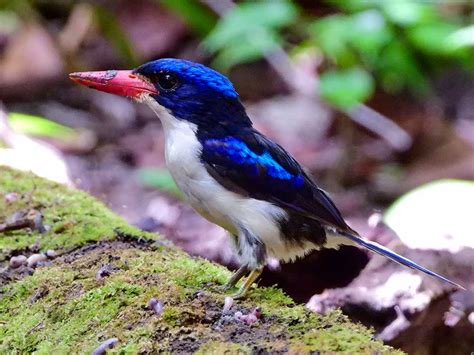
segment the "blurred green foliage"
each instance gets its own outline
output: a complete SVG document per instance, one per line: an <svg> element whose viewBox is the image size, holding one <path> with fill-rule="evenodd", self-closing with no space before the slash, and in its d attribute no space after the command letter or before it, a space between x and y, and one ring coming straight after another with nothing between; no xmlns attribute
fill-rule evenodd
<svg viewBox="0 0 474 355"><path fill-rule="evenodd" d="M282 43L283 39L279 34L280 30L294 22L298 16L297 8L291 3L287 1L262 1L260 2L244 2L236 6L223 17L205 39L203 45L212 53L216 53L215 65L221 68L226 69L240 63L252 61L261 57Z"/></svg>
<svg viewBox="0 0 474 355"><path fill-rule="evenodd" d="M7 33L7 34L11 33L18 28L18 24L19 20L17 14L14 12L10 10L6 10L4 11L0 11L0 33Z"/></svg>
<svg viewBox="0 0 474 355"><path fill-rule="evenodd" d="M182 0L157 0L164 6L180 16L187 22L188 26L201 36L204 36L212 30L217 21L217 16L210 11L207 7L196 1Z"/></svg>
<svg viewBox="0 0 474 355"><path fill-rule="evenodd" d="M176 185L173 179L168 170L164 169L154 168L142 168L138 170L138 179L140 183L146 186L158 189L169 193L180 199L183 197L181 192Z"/></svg>
<svg viewBox="0 0 474 355"><path fill-rule="evenodd" d="M46 137L67 139L67 137L72 137L75 133L74 129L71 128L52 121L46 118L38 116L15 112L10 112L8 116L8 120L11 127L14 131L30 135Z"/></svg>
<svg viewBox="0 0 474 355"><path fill-rule="evenodd" d="M214 2L221 11L227 7L227 12L220 19L208 5L212 2L195 0L150 0L157 2L182 18L195 33L202 37L202 47L214 57L213 65L222 70L227 70L236 65L257 60L281 48L289 53L298 53L309 51L320 54L323 59L320 69L320 83L317 89L320 96L336 107L346 109L370 99L376 88L395 94L407 89L416 95L429 94L432 80L440 72L456 66L474 73L474 1L424 0L327 0L318 5L302 5L292 0L228 1ZM98 29L117 51L128 66L137 66L142 60L137 55L125 29L121 27L108 2L89 2L94 10L94 16ZM54 5L61 8L66 15L78 2L70 0L61 1L33 0L0 0L0 30L6 33L14 30L20 21L29 18L40 18L42 8Z"/></svg>
<svg viewBox="0 0 474 355"><path fill-rule="evenodd" d="M452 35L463 26L463 17L459 14L456 19L443 16L439 2L404 0L395 1L365 0L363 1L331 1L342 13L314 20L311 25L311 38L324 54L327 60L328 68L332 66L342 70L349 68L364 68L366 75L374 76L381 88L390 93L397 93L406 88L417 94L428 92L430 88L429 81L441 68L445 69L451 65L460 65L472 70L474 57L471 49L456 47L450 43ZM351 95L355 101L368 98L372 88L366 84L366 96L354 91L348 85L347 92L341 92L341 95ZM345 77L341 77L341 81L345 81ZM323 97L327 97L323 89Z"/></svg>
<svg viewBox="0 0 474 355"><path fill-rule="evenodd" d="M349 109L355 105L366 100L373 92L375 84L373 79L369 73L359 67L352 67L348 69L330 70L323 72L320 78L320 85L321 97L332 104L343 109Z"/></svg>
<svg viewBox="0 0 474 355"><path fill-rule="evenodd" d="M100 30L126 62L133 67L135 67L141 64L136 55L132 44L127 35L118 22L113 13L112 13L104 7L99 5L94 5L94 13L96 21Z"/></svg>
<svg viewBox="0 0 474 355"><path fill-rule="evenodd" d="M448 6L450 2L406 0L389 1L383 0L327 0L326 5L330 10L328 15L318 17L304 14L294 3L287 0L268 1L243 1L231 8L206 37L203 43L205 48L216 57L214 64L225 70L235 65L259 59L279 46L291 52L311 48L318 50L324 57L321 78L320 93L323 98L337 107L345 109L371 98L376 84L388 93L398 93L404 89L416 94L427 94L430 89L430 80L441 70L453 66L459 66L471 71L474 69L473 41L466 40L471 32L462 32L464 27L471 19L468 11L446 11L442 5Z"/></svg>

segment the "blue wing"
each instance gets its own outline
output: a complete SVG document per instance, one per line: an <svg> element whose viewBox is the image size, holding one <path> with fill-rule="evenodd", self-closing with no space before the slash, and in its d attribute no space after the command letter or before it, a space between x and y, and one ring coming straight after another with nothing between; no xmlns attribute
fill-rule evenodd
<svg viewBox="0 0 474 355"><path fill-rule="evenodd" d="M328 196L312 181L297 162L282 147L271 141L253 129L250 128L239 132L239 135L200 138L203 146L201 158L208 171L220 184L237 193L254 198L271 202L291 213L296 213L342 230L352 231L345 223L340 213Z"/></svg>

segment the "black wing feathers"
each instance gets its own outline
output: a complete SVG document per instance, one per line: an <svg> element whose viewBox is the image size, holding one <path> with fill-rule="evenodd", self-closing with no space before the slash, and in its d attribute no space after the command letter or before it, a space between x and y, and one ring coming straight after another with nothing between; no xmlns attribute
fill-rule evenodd
<svg viewBox="0 0 474 355"><path fill-rule="evenodd" d="M203 148L201 158L211 176L217 180L223 186L237 193L254 198L271 202L293 214L298 214L321 222L326 225L348 231L352 231L345 222L339 211L331 200L310 178L303 170L296 160L280 146L253 129L241 130L238 135L213 139L208 137L202 139Z"/></svg>

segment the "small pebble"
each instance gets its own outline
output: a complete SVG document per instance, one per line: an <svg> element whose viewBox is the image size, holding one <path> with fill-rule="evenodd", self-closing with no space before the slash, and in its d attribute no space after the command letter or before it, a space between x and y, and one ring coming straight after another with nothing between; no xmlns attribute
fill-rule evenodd
<svg viewBox="0 0 474 355"><path fill-rule="evenodd" d="M164 309L163 303L155 298L151 298L148 303L149 308L153 310L159 317L163 311L163 307Z"/></svg>
<svg viewBox="0 0 474 355"><path fill-rule="evenodd" d="M34 243L29 247L32 252L36 252L39 251L40 247L40 243L37 241Z"/></svg>
<svg viewBox="0 0 474 355"><path fill-rule="evenodd" d="M11 258L9 264L12 269L18 268L21 266L26 264L27 263L27 259L26 256L22 255L18 255Z"/></svg>
<svg viewBox="0 0 474 355"><path fill-rule="evenodd" d="M222 313L224 313L228 312L231 308L233 304L233 298L229 296L227 296L226 298L225 296L224 304L223 308Z"/></svg>
<svg viewBox="0 0 474 355"><path fill-rule="evenodd" d="M17 200L18 198L18 194L14 192L10 192L5 195L5 202L7 203L11 203Z"/></svg>
<svg viewBox="0 0 474 355"><path fill-rule="evenodd" d="M252 313L250 314L241 316L239 320L244 323L248 325L250 325L258 321L257 317L253 314Z"/></svg>
<svg viewBox="0 0 474 355"><path fill-rule="evenodd" d="M53 259L58 256L57 255L57 254L55 250L50 249L46 251L45 254L48 258Z"/></svg>
<svg viewBox="0 0 474 355"><path fill-rule="evenodd" d="M234 320L235 319L248 325L250 325L258 321L259 318L261 318L261 312L260 308L256 308L250 313L245 315L241 312L239 311L235 312L234 316Z"/></svg>
<svg viewBox="0 0 474 355"><path fill-rule="evenodd" d="M262 314L261 313L261 309L258 307L256 307L252 312L252 314L256 316L259 320L260 319Z"/></svg>
<svg viewBox="0 0 474 355"><path fill-rule="evenodd" d="M192 299L198 298L206 294L205 293L203 290L199 290L195 292L189 297Z"/></svg>
<svg viewBox="0 0 474 355"><path fill-rule="evenodd" d="M43 224L43 217L41 213L40 212L35 210L35 211L30 214L32 215L31 218L33 223L34 229L35 229L40 233L42 234L46 232L47 231Z"/></svg>
<svg viewBox="0 0 474 355"><path fill-rule="evenodd" d="M243 316L242 312L238 311L236 313L235 311L234 318L234 319L239 320L241 320L239 319Z"/></svg>
<svg viewBox="0 0 474 355"><path fill-rule="evenodd" d="M96 273L96 279L99 280L100 280L111 275L113 273L119 270L111 264L107 264L102 266L101 266L99 270Z"/></svg>
<svg viewBox="0 0 474 355"><path fill-rule="evenodd" d="M107 349L111 349L112 348L118 343L118 339L116 338L110 338L99 345L91 354L92 355L102 355L106 353Z"/></svg>
<svg viewBox="0 0 474 355"><path fill-rule="evenodd" d="M17 210L19 211L15 211L9 219L8 222L10 223L14 223L18 221L19 220L24 219L27 213L27 211L23 210Z"/></svg>
<svg viewBox="0 0 474 355"><path fill-rule="evenodd" d="M27 263L28 267L33 268L34 268L39 265L37 264L40 262L46 261L47 259L46 255L42 254L32 254L29 258L28 256Z"/></svg>
<svg viewBox="0 0 474 355"><path fill-rule="evenodd" d="M36 265L36 267L42 267L51 266L54 264L50 261L39 261Z"/></svg>
<svg viewBox="0 0 474 355"><path fill-rule="evenodd" d="M32 304L49 294L49 290L46 288L39 288L29 300L29 303Z"/></svg>

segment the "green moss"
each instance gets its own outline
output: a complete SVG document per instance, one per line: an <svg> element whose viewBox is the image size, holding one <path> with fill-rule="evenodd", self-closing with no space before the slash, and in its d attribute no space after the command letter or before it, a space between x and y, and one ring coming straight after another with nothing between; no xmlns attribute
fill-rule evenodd
<svg viewBox="0 0 474 355"><path fill-rule="evenodd" d="M310 330L304 325L297 327L293 326L289 328L292 335L289 348L295 352L304 352L316 349L332 349L332 351L342 351L351 353L356 352L370 352L383 351L388 352L390 348L380 349L379 345L374 342L366 342L367 339L371 337L371 331L360 325L352 324L348 324L348 320L337 311L329 315L325 319L316 315L310 315L305 320L306 323L312 323L318 325ZM328 319L333 319L329 323Z"/></svg>
<svg viewBox="0 0 474 355"><path fill-rule="evenodd" d="M198 355L209 355L207 354L215 355L228 354L226 355L237 354L251 354L251 348L242 345L230 342L224 342L212 341L207 343L206 343L199 348L196 353Z"/></svg>
<svg viewBox="0 0 474 355"><path fill-rule="evenodd" d="M266 288L256 288L249 294L249 298L258 301L263 301L268 304L269 308L273 310L275 306L279 308L283 305L285 305L282 315L287 312L292 312L292 306L294 305L294 301L281 290L275 287L268 287Z"/></svg>
<svg viewBox="0 0 474 355"><path fill-rule="evenodd" d="M175 276L171 281L176 284L190 288L200 288L204 285L210 283L224 284L226 280L230 277L230 273L225 269L214 264L212 264L201 258L178 258L171 261L168 265L169 270L172 271Z"/></svg>
<svg viewBox="0 0 474 355"><path fill-rule="evenodd" d="M200 258L191 257L172 247L162 247L155 249L148 247L137 248L115 238L114 229L118 227L140 236L144 234L127 226L123 220L110 212L100 203L80 191L72 190L25 174L2 168L0 187L2 193L14 191L27 196L11 204L0 203L12 213L18 208L41 206L45 219L54 225L74 220L71 231L25 234L14 242L1 242L10 247L24 247L39 237L42 244L65 249L104 237L109 241L94 244L72 252L54 260L53 265L37 269L33 275L7 285L0 290L0 353L89 353L105 340L114 337L120 339L116 349L120 353L159 352L240 353L282 351L298 352L323 351L364 352L394 352L394 350L373 339L372 332L361 325L353 324L338 311L325 316L315 314L295 303L278 288L261 288L253 290L246 300L235 302L232 311L248 312L257 306L262 309L264 317L251 327L228 318L224 323L221 312L224 298L220 285L231 275L226 269ZM153 296L164 303L163 314L157 315L146 306ZM97 280L96 273L104 264L112 264L115 271L105 278ZM22 233L13 233L0 239L20 237ZM88 237L81 233L92 233Z"/></svg>
<svg viewBox="0 0 474 355"><path fill-rule="evenodd" d="M0 165L0 223L4 222L19 210L37 209L44 215L43 223L50 226L49 230L42 234L37 231L30 231L25 229L4 233L0 237L0 251L23 249L39 241L41 250L52 249L66 250L86 243L103 239L115 239L118 230L128 234L138 235L149 239L151 235L131 227L122 219L109 210L100 202L83 192L68 188L62 185L37 177L32 174L17 171ZM9 193L15 193L19 196L15 201L8 203L3 196Z"/></svg>
<svg viewBox="0 0 474 355"><path fill-rule="evenodd" d="M170 306L164 309L162 316L163 320L167 323L171 325L175 326L179 325L181 318L181 313L178 307L174 307Z"/></svg>
<svg viewBox="0 0 474 355"><path fill-rule="evenodd" d="M5 287L2 291L3 296L0 302L0 336L1 342L0 353L9 349L21 349L26 352L41 350L49 353L67 351L78 349L92 349L100 343L100 339L106 339L125 325L122 321L137 322L145 312L147 298L151 298L150 291L157 291L156 287L146 288L146 284L129 276L125 270L112 274L106 281L95 280L95 271L107 261L107 257L116 254L110 251L105 259L98 250L85 257L77 260L69 265L58 261L54 266L40 269L32 276ZM136 258L142 255L140 251L130 249L117 254L125 258ZM85 259L95 264L93 269L82 269Z"/></svg>

